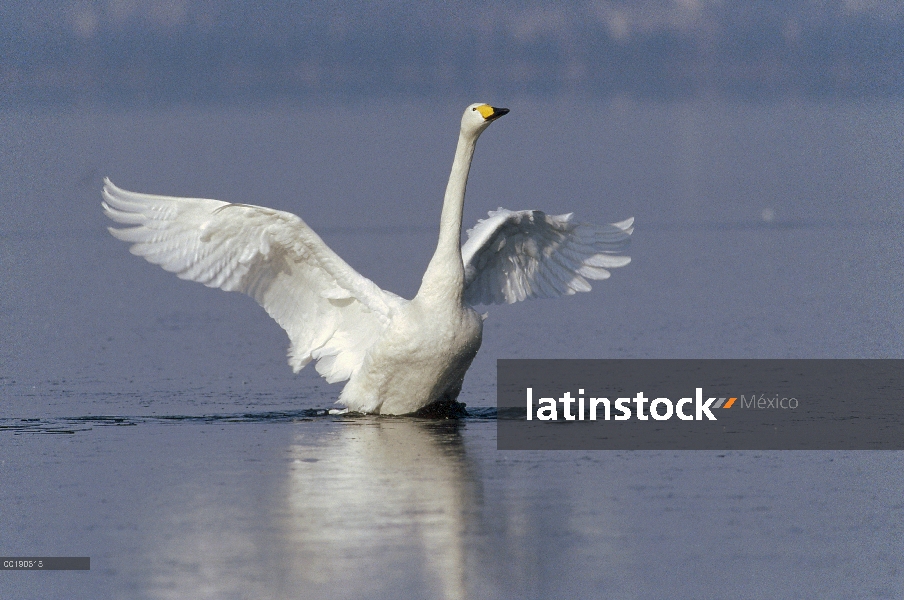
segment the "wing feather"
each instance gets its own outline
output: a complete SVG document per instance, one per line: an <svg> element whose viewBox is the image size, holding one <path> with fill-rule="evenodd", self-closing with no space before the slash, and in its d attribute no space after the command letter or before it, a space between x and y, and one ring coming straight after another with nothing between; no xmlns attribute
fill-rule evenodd
<svg viewBox="0 0 904 600"><path fill-rule="evenodd" d="M539 211L511 211L500 208L468 231L468 239L462 249L465 272L465 301L472 305L516 302L530 298L549 298L589 291L591 287L590 280L603 280L610 276L610 269L627 265L631 258L620 253L628 247L633 229L633 219L602 226L573 221L573 214L553 216Z"/></svg>
<svg viewBox="0 0 904 600"><path fill-rule="evenodd" d="M207 199L170 197L135 193L118 188L109 179L105 179L102 205L107 216L127 228L109 228L110 233L118 239L132 244L129 251L183 278L228 291L238 291L250 295L284 328L290 337L289 363L296 372L313 359L317 360L317 369L330 383L349 379L362 364L367 351L384 330L391 313L404 300L383 290L359 274L340 258L298 217L290 213L254 206Z"/></svg>

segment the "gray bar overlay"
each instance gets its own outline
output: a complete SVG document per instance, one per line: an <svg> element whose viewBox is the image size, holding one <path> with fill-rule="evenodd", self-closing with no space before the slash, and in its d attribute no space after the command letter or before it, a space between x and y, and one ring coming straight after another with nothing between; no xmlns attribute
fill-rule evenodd
<svg viewBox="0 0 904 600"><path fill-rule="evenodd" d="M611 360L498 360L497 365L497 449L507 450L904 450L904 359L615 359ZM712 420L698 408L696 389L701 389L703 403L712 398L709 410ZM556 406L558 417L551 420L549 411L538 413L541 399ZM605 405L591 402L607 397L611 408L611 419L605 419ZM628 419L614 408L617 399L632 412ZM528 387L532 397L532 419L527 420ZM659 419L650 415L655 400Z"/></svg>

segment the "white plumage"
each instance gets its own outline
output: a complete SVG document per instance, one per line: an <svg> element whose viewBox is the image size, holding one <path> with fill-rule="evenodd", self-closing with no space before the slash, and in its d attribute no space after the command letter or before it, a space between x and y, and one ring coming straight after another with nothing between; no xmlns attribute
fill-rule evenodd
<svg viewBox="0 0 904 600"><path fill-rule="evenodd" d="M574 294L591 289L588 281L609 278L608 269L627 265L631 258L619 254L628 244L634 219L603 226L574 222L571 215L550 216L538 211L492 211L471 230L463 248L460 244L462 210L467 178L477 138L489 123L509 111L475 103L466 109L443 207L438 245L416 296L409 301L382 289L347 265L297 215L272 209L207 199L166 197L124 191L105 179L103 208L108 217L128 228L109 228L114 237L133 244L129 251L183 278L228 291L240 291L253 297L286 331L290 339L289 364L296 373L314 358L318 372L330 382L348 381L338 400L352 411L407 415L435 402L453 401L460 391L464 375L481 343L482 319L471 306Z"/></svg>
<svg viewBox="0 0 904 600"><path fill-rule="evenodd" d="M464 301L469 305L511 303L531 298L552 298L591 290L588 280L605 280L611 275L607 269L628 265L631 257L615 254L626 246L633 227L633 218L610 225L600 226L572 221L572 214L553 216L535 210L515 211L499 208L467 232L469 238L462 248L465 271L465 286Z"/></svg>

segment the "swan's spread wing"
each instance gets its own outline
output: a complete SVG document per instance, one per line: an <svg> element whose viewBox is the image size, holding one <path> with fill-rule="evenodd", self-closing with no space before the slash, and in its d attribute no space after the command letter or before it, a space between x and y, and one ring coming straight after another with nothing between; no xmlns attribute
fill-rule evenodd
<svg viewBox="0 0 904 600"><path fill-rule="evenodd" d="M601 280L611 276L607 269L624 266L630 262L630 257L617 254L627 247L633 228L633 218L614 224L601 226L572 221L572 214L554 216L538 211L511 211L500 208L468 231L468 239L462 248L465 271L464 301L471 305L483 304L512 303L530 298L549 298L591 290L588 280Z"/></svg>
<svg viewBox="0 0 904 600"><path fill-rule="evenodd" d="M132 243L131 252L186 279L228 291L240 291L253 297L287 332L290 338L289 363L296 372L313 359L317 359L317 369L330 383L347 379L361 366L366 351L385 329L391 311L402 299L381 289L355 271L337 255L298 217L290 213L260 207L206 199L169 197L135 193L119 189L106 179L103 191L105 214L115 221L132 227L108 230L118 239Z"/></svg>

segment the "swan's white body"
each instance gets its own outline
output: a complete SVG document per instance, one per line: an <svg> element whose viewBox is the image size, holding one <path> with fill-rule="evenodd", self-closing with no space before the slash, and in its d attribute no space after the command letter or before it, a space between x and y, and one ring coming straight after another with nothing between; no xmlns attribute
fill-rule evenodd
<svg viewBox="0 0 904 600"><path fill-rule="evenodd" d="M470 231L466 245L460 244L463 205L468 174L478 137L490 122L509 111L475 103L466 109L443 207L437 248L415 297L409 301L381 289L346 264L296 215L261 207L206 199L157 196L124 191L106 180L103 192L105 213L113 220L133 227L109 230L116 238L133 243L129 251L185 278L225 290L249 293L286 331L290 337L289 364L296 373L314 358L318 372L330 382L348 381L338 401L354 412L407 415L440 400L455 400L461 389L463 378L481 344L482 317L470 306L517 301L533 297L554 297L591 289L587 279L606 279L610 268L624 266L631 258L616 254L628 244L634 219L604 227L572 222L571 215L550 216L538 211L496 211Z"/></svg>

